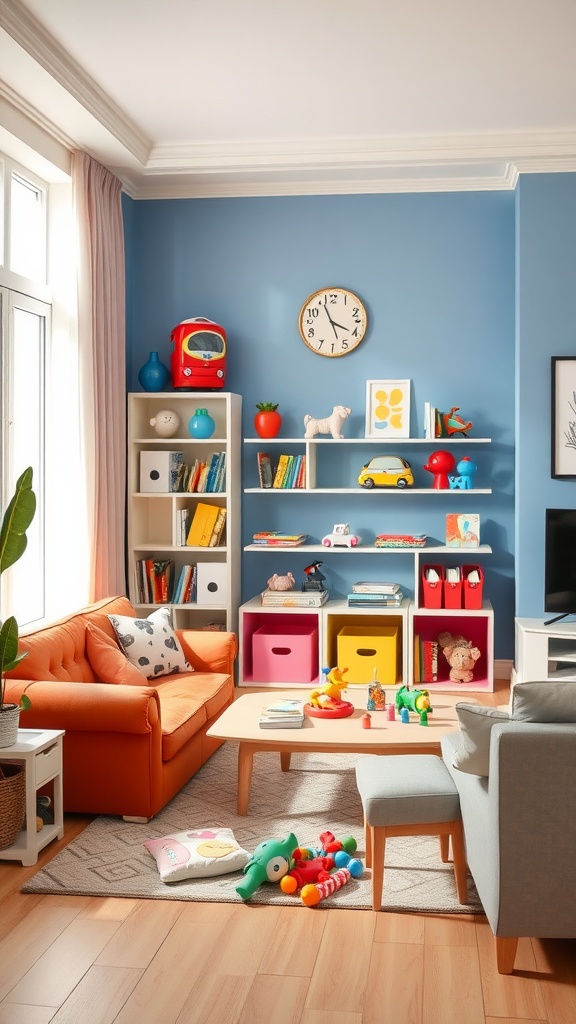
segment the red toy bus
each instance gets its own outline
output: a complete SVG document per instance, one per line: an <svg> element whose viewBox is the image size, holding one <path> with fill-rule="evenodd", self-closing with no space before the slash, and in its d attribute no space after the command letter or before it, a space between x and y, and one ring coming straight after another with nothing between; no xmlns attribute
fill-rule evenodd
<svg viewBox="0 0 576 1024"><path fill-rule="evenodd" d="M174 347L170 358L172 382L174 389L193 389L208 390L221 389L225 386L226 366L226 333L223 327L203 317L197 317L183 321L172 330L171 337Z"/></svg>

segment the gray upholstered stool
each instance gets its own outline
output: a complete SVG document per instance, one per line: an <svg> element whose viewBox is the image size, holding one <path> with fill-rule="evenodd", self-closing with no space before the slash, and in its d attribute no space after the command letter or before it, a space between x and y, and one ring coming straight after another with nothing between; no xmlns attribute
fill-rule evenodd
<svg viewBox="0 0 576 1024"><path fill-rule="evenodd" d="M467 872L458 792L446 767L439 756L423 755L365 755L358 762L356 768L356 780L364 811L366 851L366 866L372 868L372 909L381 909L386 837L394 836L423 835L439 835L442 861L448 861L449 841L451 837L454 872L458 899L461 904L467 903Z"/></svg>

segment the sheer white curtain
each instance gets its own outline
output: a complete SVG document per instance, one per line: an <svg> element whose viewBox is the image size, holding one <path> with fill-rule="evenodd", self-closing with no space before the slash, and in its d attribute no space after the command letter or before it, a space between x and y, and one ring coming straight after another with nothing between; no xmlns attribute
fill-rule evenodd
<svg viewBox="0 0 576 1024"><path fill-rule="evenodd" d="M123 227L121 207L121 184L117 178L85 153L76 150L72 157L73 201L78 234L78 315L79 369L84 457L85 461L89 548L90 554L88 601L125 592L125 555L126 414L125 335L125 276Z"/></svg>

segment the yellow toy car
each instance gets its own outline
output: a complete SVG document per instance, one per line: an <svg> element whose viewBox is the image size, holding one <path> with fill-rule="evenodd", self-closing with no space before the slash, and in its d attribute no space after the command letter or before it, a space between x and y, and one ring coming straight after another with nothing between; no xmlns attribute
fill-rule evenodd
<svg viewBox="0 0 576 1024"><path fill-rule="evenodd" d="M403 458L393 455L382 455L374 458L364 465L358 479L359 484L368 489L375 487L397 487L402 489L413 485L414 479L410 464Z"/></svg>

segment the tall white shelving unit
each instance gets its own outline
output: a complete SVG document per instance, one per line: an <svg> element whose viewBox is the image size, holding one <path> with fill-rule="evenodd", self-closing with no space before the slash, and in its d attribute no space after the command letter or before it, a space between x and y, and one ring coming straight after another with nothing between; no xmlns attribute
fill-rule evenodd
<svg viewBox="0 0 576 1024"><path fill-rule="evenodd" d="M130 599L140 613L148 615L157 605L141 603L136 572L137 561L141 559L170 559L174 561L176 579L182 565L188 563L218 566L218 577L225 585L218 588L219 601L215 602L200 600L186 604L172 604L174 627L200 629L213 622L222 623L227 630L237 631L240 596L240 515L241 396L227 392L146 392L128 394L128 539L127 556ZM140 455L141 451L154 452L182 451L185 463L192 464L196 458L208 459L213 453L226 452L226 485L224 491L213 493L162 492L158 493L143 492L140 488ZM179 512L187 508L192 516L199 501L225 507L227 512L224 542L214 547L193 547L182 544L179 535ZM198 440L190 435L187 424L198 408L205 408L216 423L213 436L205 440ZM174 437L161 438L149 421L165 409L175 410L180 418L179 430Z"/></svg>

